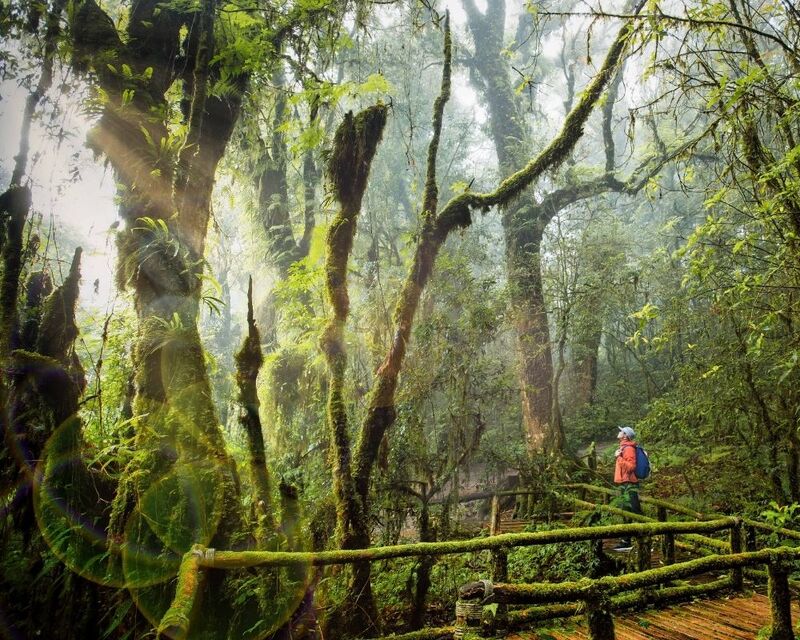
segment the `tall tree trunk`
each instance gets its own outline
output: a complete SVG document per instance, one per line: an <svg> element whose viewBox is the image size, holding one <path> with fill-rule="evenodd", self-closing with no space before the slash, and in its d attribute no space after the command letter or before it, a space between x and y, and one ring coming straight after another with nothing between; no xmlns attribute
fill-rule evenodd
<svg viewBox="0 0 800 640"><path fill-rule="evenodd" d="M602 335L601 331L593 330L586 336L579 337L576 347L576 357L574 367L576 393L575 398L575 407L581 407L588 406L594 403L598 377L598 356Z"/></svg>
<svg viewBox="0 0 800 640"><path fill-rule="evenodd" d="M271 502L269 476L267 471L265 450L261 423L259 415L259 402L256 383L258 374L263 362L259 333L254 319L252 289L252 277L248 284L248 310L247 314L248 334L236 356L236 375L241 410L239 421L243 427L247 437L249 470L253 494L254 514L261 530L265 531L274 528L273 512Z"/></svg>
<svg viewBox="0 0 800 640"><path fill-rule="evenodd" d="M387 107L379 104L356 115L348 113L336 132L328 173L340 208L328 231L326 267L326 292L333 310L333 316L321 336L320 343L329 368L329 382L327 420L330 433L334 487L337 510L338 537L342 549L370 546L368 514L356 491L351 465L351 450L345 392L347 357L344 338L344 327L349 314L349 299L347 283L347 267L354 241L357 219L366 187L372 160L386 123ZM343 608L332 615L328 622L329 628L350 636L379 634L379 620L372 593L369 562L353 564L351 579Z"/></svg>
<svg viewBox="0 0 800 640"><path fill-rule="evenodd" d="M547 313L543 290L540 252L543 233L549 218L541 219L532 191L527 191L503 210L503 223L506 252L510 313L516 336L516 346L524 432L529 450L561 452L563 445L563 432L551 422L553 365ZM491 132L502 176L524 167L529 146L530 134L516 100L504 53L505 0L497 0L489 4L485 13L479 11L472 0L463 0L475 46L474 65L481 79L475 82L488 103Z"/></svg>

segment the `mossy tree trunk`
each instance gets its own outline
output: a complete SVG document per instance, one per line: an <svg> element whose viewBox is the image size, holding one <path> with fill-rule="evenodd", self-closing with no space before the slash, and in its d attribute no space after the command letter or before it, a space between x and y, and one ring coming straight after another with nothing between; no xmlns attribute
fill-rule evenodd
<svg viewBox="0 0 800 640"><path fill-rule="evenodd" d="M236 70L222 69L215 29L220 3L216 0L203 0L197 8L152 0L131 2L123 35L95 0L78 0L70 13L74 64L78 70L87 70L104 97L101 115L87 137L92 150L106 157L116 174L123 227L117 234L118 260L117 285L132 292L138 327L133 350L135 391L132 406L136 453L121 474L108 525L108 541L113 551L121 541L133 545L162 545L168 555L166 531L186 531L186 537L208 536L209 545L225 549L253 542L242 534L243 517L238 473L225 445L214 403L197 323L204 278L204 252L215 172L236 122L247 77ZM233 594L224 584L233 574L211 573L204 582L203 613L197 624L198 638L232 624ZM142 497L159 491L160 482L179 482L187 476L208 489L202 518L195 518L189 499L175 499L168 510L158 510L159 523L150 524ZM174 106L169 91L180 80L183 92L181 108L186 138L172 137L168 126ZM153 598L169 598L166 587L152 587ZM225 73L227 92L210 91Z"/></svg>
<svg viewBox="0 0 800 640"><path fill-rule="evenodd" d="M506 250L510 313L515 330L524 432L530 451L561 451L563 444L563 432L554 433L551 417L553 364L547 314L542 283L540 249L546 221L536 207L533 194L526 193L504 208L502 217ZM473 63L481 79L475 83L488 103L491 135L497 155L501 174L506 175L524 166L529 148L530 133L516 100L504 54L505 0L489 3L484 14L479 11L473 0L463 0L475 46Z"/></svg>
<svg viewBox="0 0 800 640"><path fill-rule="evenodd" d="M329 370L327 417L330 438L339 543L342 549L368 547L370 542L367 514L357 496L352 472L348 414L345 396L345 384L347 361L344 333L350 305L347 284L347 268L354 241L357 219L366 187L371 164L386 122L388 108L379 104L355 115L348 113L336 132L328 173L340 209L330 226L327 237L326 290L334 314L327 325L320 340ZM329 622L330 627L346 635L377 635L379 631L378 617L371 589L369 563L356 563L352 569L352 576L343 608L335 614Z"/></svg>
<svg viewBox="0 0 800 640"><path fill-rule="evenodd" d="M383 436L395 420L395 393L421 294L428 282L438 253L451 231L471 225L473 210L487 211L494 206L506 206L546 171L555 169L568 157L583 132L583 127L623 56L632 28L630 24L625 24L610 47L601 69L587 87L581 99L569 113L559 134L535 157L520 170L509 176L493 192L482 194L468 191L454 198L438 213L435 165L444 105L449 94L449 25L445 37L446 58L441 92L434 109L434 135L430 145L422 225L414 255L394 313L394 337L386 357L376 373L376 382L369 396L367 411L361 426L353 466L351 459L347 410L344 400L344 380L346 365L344 346L344 328L349 309L346 279L347 259L352 248L357 208L360 204L369 164L356 161L364 156L358 145L368 148L363 132L373 128L368 124L371 115L377 119L376 107L360 114L356 120L349 114L337 132L330 173L335 195L343 207L329 229L326 268L327 293L334 313L320 340L330 369L328 416L334 460L334 482L340 538L344 544L369 545L369 532L366 524L369 511L369 484ZM362 617L374 610L367 562L354 565L354 579L351 583L348 604L352 606L361 603L360 613Z"/></svg>
<svg viewBox="0 0 800 640"><path fill-rule="evenodd" d="M261 421L259 415L260 404L257 392L257 377L263 362L259 331L256 325L253 310L252 277L248 284L248 311L247 315L248 333L236 357L236 378L239 391L240 413L239 421L247 435L249 470L253 495L254 514L260 530L265 531L274 527L273 511L271 502L270 487Z"/></svg>
<svg viewBox="0 0 800 640"><path fill-rule="evenodd" d="M88 136L91 147L108 158L120 182L120 214L127 226L118 235L118 285L131 289L138 320L138 335L134 349L135 375L134 416L149 415L147 427L137 431L137 449L153 453L146 465L136 460L121 481L111 525L113 535L120 535L138 497L154 479L168 470L176 458L215 460L229 485L227 495L238 496L236 473L226 452L213 401L196 323L203 278L205 240L215 171L239 113L240 95L246 81L243 76L233 76L233 91L225 98L208 93L210 85L219 79L220 67L211 61L216 51L214 36L217 1L205 0L199 13L185 13L152 0L132 4L124 38L94 0L81 0L74 9L71 27L76 67L90 69L107 98L101 117ZM173 82L183 80L183 116L188 129L183 146L172 154L167 119L171 107L166 96ZM237 509L231 499L221 529L229 528L220 541L223 545L238 521ZM188 26L185 61L178 65L182 43L181 29Z"/></svg>
<svg viewBox="0 0 800 640"><path fill-rule="evenodd" d="M564 441L560 405L554 397L554 367L546 301L544 297L541 254L543 236L547 226L561 211L578 202L610 192L633 194L642 189L667 161L689 148L688 143L647 159L624 181L616 177L616 157L611 122L621 75L618 70L608 84L608 96L603 108L603 136L606 166L596 176L554 190L538 199L530 189L503 207L503 222L508 280L510 312L516 335L523 424L528 447L531 452L563 453ZM472 80L487 102L492 136L501 173L506 174L523 166L530 146L531 133L509 76L504 39L505 15L505 0L489 3L485 12L479 11L473 0L462 0L475 46ZM597 351L601 334L596 331L586 337L585 361L581 363L584 397L591 400L596 382ZM564 103L567 116L574 111L574 70L569 66L565 71L570 93ZM579 138L581 130L573 132Z"/></svg>
<svg viewBox="0 0 800 640"><path fill-rule="evenodd" d="M31 187L26 181L30 145L30 131L38 106L53 83L54 61L60 33L60 17L67 0L56 0L49 11L44 5L34 4L28 7L27 28L31 37L41 36L41 72L36 84L27 96L23 113L18 150L15 157L9 186L0 196L0 365L5 371L13 368L11 354L16 349L35 350L42 305L53 287L48 275L43 273L29 275L23 323L19 314L20 280L23 272L25 249L24 234L32 202ZM25 389L10 387L14 376L1 375L0 380L0 429L2 433L0 487L15 492L9 508L25 521L23 525L24 535L30 537L34 525L30 500L34 468L41 455L43 430L34 428L34 421L24 417L31 401L38 405L40 400L35 397L24 399ZM44 17L43 35L36 33ZM36 246L27 249L35 254ZM76 270L80 252L74 265Z"/></svg>

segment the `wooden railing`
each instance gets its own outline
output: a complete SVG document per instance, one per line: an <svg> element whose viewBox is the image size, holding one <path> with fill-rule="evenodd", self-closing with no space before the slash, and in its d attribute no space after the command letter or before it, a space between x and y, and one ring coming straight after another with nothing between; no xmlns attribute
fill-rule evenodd
<svg viewBox="0 0 800 640"><path fill-rule="evenodd" d="M730 516L711 519L678 505L652 499L642 498L658 508L658 520L565 495L561 499L580 507L601 509L635 522L627 524L496 535L459 541L432 542L324 552L217 551L197 545L184 555L179 571L176 595L158 628L160 637L185 638L189 633L189 622L200 582L200 572L207 568L222 569L317 566L435 555L460 554L487 550L493 553L493 567L503 566L504 555L512 548L546 544L598 541L609 538L632 537L636 539L636 572L618 576L557 583L511 584L500 570L489 580L464 585L460 590L456 610L456 625L392 636L393 640L422 640L447 637L480 637L480 617L485 605L493 603L500 614L483 627L489 631L498 626L517 626L537 620L575 615L584 611L592 640L610 640L614 637L612 612L650 604L659 604L726 589L742 589L744 568L766 565L769 584L773 615L771 640L793 640L789 602L789 575L791 562L800 559L800 549L781 547L743 551L743 527L777 533L787 538L800 539L800 533ZM711 549L712 555L674 564L676 546ZM673 581L710 572L727 571L724 577L699 585L672 585ZM664 566L656 569L649 567L652 537L661 537ZM695 521L666 521L668 510L701 518ZM532 608L506 613L506 605L531 604ZM588 485L570 487L606 494L606 490ZM497 497L493 501L493 534L496 530ZM727 541L709 537L727 531ZM516 492L496 492L494 496L511 495ZM597 552L602 554L602 545L597 544Z"/></svg>

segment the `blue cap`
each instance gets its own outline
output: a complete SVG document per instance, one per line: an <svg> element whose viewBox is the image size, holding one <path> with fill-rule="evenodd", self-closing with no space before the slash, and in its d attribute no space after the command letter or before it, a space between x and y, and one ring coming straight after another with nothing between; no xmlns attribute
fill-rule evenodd
<svg viewBox="0 0 800 640"><path fill-rule="evenodd" d="M635 438L635 434L634 430L630 427L625 426L627 427L618 427L620 432L624 434L627 438L632 440Z"/></svg>

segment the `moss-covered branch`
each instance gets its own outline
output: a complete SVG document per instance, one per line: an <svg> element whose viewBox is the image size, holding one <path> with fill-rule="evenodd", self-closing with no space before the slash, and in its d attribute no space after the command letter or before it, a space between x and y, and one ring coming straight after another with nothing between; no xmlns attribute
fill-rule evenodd
<svg viewBox="0 0 800 640"><path fill-rule="evenodd" d="M333 193L341 206L329 229L326 241L327 250L325 267L326 293L334 311L319 340L329 371L327 418L331 449L334 492L336 504L339 545L343 548L363 547L369 545L369 532L366 512L357 497L353 481L347 407L345 399L345 377L347 360L344 336L344 330L349 311L347 268L354 241L357 221L373 158L383 133L387 118L387 107L381 103L354 115L349 111L335 133L334 144L328 167L328 173ZM352 635L357 625L368 633L378 633L378 617L371 590L369 563L354 566L352 579L341 614L344 635Z"/></svg>
<svg viewBox="0 0 800 640"><path fill-rule="evenodd" d="M435 216L438 205L438 186L436 176L436 166L443 121L444 109L450 97L452 57L452 44L449 12L447 10L444 23L444 59L440 92L434 103L434 110L432 122L432 138L428 148L427 169L423 203L423 216Z"/></svg>
<svg viewBox="0 0 800 640"><path fill-rule="evenodd" d="M370 395L366 417L362 423L355 458L355 487L362 504L366 508L370 478L383 436L395 421L395 396L398 378L405 356L420 298L431 274L436 257L449 232L441 229L441 220L436 211L438 204L438 188L436 184L436 164L444 110L450 94L452 43L448 16L445 22L444 45L444 61L440 93L435 101L432 126L433 137L429 145L426 183L424 196L422 227L413 260L395 308L393 320L393 338L383 362L377 372L377 379Z"/></svg>
<svg viewBox="0 0 800 640"><path fill-rule="evenodd" d="M717 513L702 513L679 504L668 501L647 496L640 496L640 501L647 504L668 509L674 512L686 515L699 520L709 520L727 516ZM791 539L800 540L800 532L762 522L748 518L741 518L742 524L769 533L775 533ZM609 488L583 483L573 483L564 485L565 488L580 489L611 496L616 496L618 491ZM505 492L497 495L511 495L517 492Z"/></svg>
<svg viewBox="0 0 800 640"><path fill-rule="evenodd" d="M177 578L176 594L169 608L163 617L158 627L158 638L168 638L172 640L182 640L188 637L192 611L199 591L202 577L201 570L201 559L204 552L201 548L197 547L184 554Z"/></svg>
<svg viewBox="0 0 800 640"><path fill-rule="evenodd" d="M598 505L567 496L561 496L561 499L570 501L574 504L588 509L598 509L607 513L618 516L627 520L632 520L636 522L656 522L656 520L642 515L636 514L617 508L606 505ZM696 535L688 534L685 539L692 542L696 545L703 546L719 551L730 551L730 547L729 543L723 541Z"/></svg>
<svg viewBox="0 0 800 640"><path fill-rule="evenodd" d="M580 100L573 108L567 116L559 134L551 141L549 145L524 167L504 180L495 191L484 194L476 194L466 193L451 200L446 209L458 209L464 207L487 209L493 206L506 204L512 200L544 172L557 168L567 157L582 134L586 122L621 60L634 29L632 22L627 22L618 33L607 53L601 68L586 88ZM639 1L634 11L634 15L638 14L644 3Z"/></svg>
<svg viewBox="0 0 800 640"><path fill-rule="evenodd" d="M611 611L617 611L641 608L646 606L666 604L709 595L731 589L731 582L729 576L721 579L701 584L687 584L671 587L667 587L654 591L641 591L626 593L610 599ZM557 618L572 617L584 613L584 607L582 603L575 604L556 604L540 606L509 612L508 616L510 627L515 628L521 628L533 622Z"/></svg>
<svg viewBox="0 0 800 640"><path fill-rule="evenodd" d="M654 522L646 524L626 524L524 533L503 534L496 536L459 541L449 541L388 546L365 549L354 549L314 553L306 552L217 551L210 566L229 569L262 566L287 566L302 564L317 566L352 563L366 561L372 562L394 558L465 553L543 544L564 543L628 536L658 535L667 532L678 534L701 533L711 533L728 529L737 521L733 517L704 522Z"/></svg>

